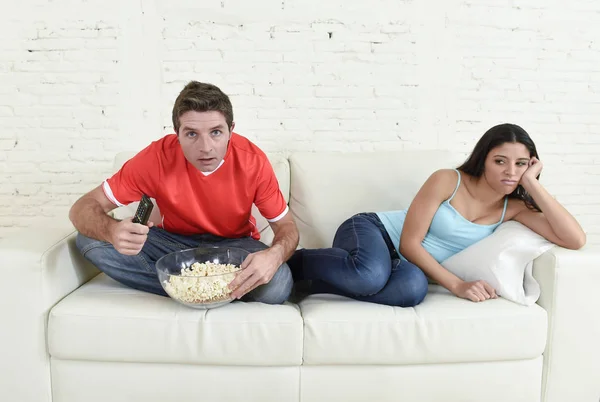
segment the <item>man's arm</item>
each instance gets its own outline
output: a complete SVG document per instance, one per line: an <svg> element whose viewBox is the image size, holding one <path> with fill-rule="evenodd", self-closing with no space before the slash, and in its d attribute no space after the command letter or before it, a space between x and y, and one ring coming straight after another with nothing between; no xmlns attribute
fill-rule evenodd
<svg viewBox="0 0 600 402"><path fill-rule="evenodd" d="M271 246L268 251L275 254L278 257L277 262L277 268L291 257L299 243L299 234L294 220L290 211L283 218L275 222L271 222L269 223L274 233L274 238Z"/></svg>
<svg viewBox="0 0 600 402"><path fill-rule="evenodd" d="M88 237L108 242L111 242L111 230L117 221L106 214L117 207L109 200L104 193L100 185L77 200L71 208L69 214L69 218L77 230L82 234Z"/></svg>
<svg viewBox="0 0 600 402"><path fill-rule="evenodd" d="M274 239L270 248L249 255L244 261L241 266L242 270L230 284L230 288L233 289L232 298L240 298L247 293L259 286L270 282L280 266L291 257L297 247L299 240L299 234L294 220L289 210L286 215L276 222L270 222L270 225L274 232Z"/></svg>
<svg viewBox="0 0 600 402"><path fill-rule="evenodd" d="M147 226L137 223L132 223L132 217L119 222L106 214L117 207L106 196L100 186L83 196L73 205L69 213L69 217L76 229L82 234L88 237L111 243L118 252L124 255L137 255L141 250L147 238L149 227L153 226L151 222Z"/></svg>

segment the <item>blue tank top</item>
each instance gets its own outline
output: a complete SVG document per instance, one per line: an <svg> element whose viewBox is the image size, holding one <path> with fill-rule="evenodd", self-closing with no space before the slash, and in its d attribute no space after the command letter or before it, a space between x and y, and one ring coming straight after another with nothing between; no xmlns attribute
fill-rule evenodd
<svg viewBox="0 0 600 402"><path fill-rule="evenodd" d="M462 216L450 203L459 188L461 177L460 172L455 169L458 175L458 180L455 190L449 199L443 202L435 213L428 231L421 245L440 263L458 252L490 235L504 221L508 198L505 198L503 213L499 222L489 225L482 225L471 222ZM377 213L401 258L405 259L399 251L400 238L407 210L397 210Z"/></svg>

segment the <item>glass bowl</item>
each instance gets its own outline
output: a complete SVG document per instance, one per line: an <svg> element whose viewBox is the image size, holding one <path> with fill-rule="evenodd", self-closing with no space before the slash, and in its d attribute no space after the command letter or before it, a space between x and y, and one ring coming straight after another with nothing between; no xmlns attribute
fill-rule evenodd
<svg viewBox="0 0 600 402"><path fill-rule="evenodd" d="M243 261L250 253L240 248L228 247L202 247L173 252L162 257L156 262L156 268L161 285L169 296L176 301L189 307L200 309L209 309L219 307L232 301L228 285L235 277ZM233 268L231 265L235 266L235 272L228 272Z"/></svg>

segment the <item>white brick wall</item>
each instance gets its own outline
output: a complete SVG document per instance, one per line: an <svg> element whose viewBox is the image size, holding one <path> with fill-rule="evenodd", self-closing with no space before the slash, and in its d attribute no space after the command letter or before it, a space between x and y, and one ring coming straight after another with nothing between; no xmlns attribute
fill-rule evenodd
<svg viewBox="0 0 600 402"><path fill-rule="evenodd" d="M580 219L592 244L600 244L600 7L599 1L527 0L523 1L479 0L375 0L368 2L353 0L199 0L121 2L116 0L25 0L19 9L1 17L0 37L0 237L52 217L65 217L72 201L110 174L113 155L120 150L137 150L171 130L170 113L175 96L187 81L194 79L215 83L232 97L238 130L268 151L419 149L443 148L466 154L487 128L500 122L517 122L531 133L546 167L541 178L548 189Z"/></svg>

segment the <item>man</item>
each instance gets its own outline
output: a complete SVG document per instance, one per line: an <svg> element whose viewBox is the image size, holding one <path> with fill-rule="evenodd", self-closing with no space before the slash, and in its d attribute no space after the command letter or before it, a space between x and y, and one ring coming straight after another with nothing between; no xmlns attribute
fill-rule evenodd
<svg viewBox="0 0 600 402"><path fill-rule="evenodd" d="M232 105L227 95L214 85L192 81L181 91L174 104L172 116L175 133L152 143L123 165L121 169L101 185L83 196L72 206L69 217L79 232L76 245L84 256L110 277L133 288L166 296L155 271L155 262L164 255L177 250L206 246L239 247L251 252L242 265L242 269L230 285L232 297L279 305L289 298L293 282L289 268L285 263L298 245L298 231L281 192L272 167L264 153L247 139L233 132L234 127ZM160 220L145 225L133 223L131 218L118 221L106 214L114 208L140 200L143 194L155 199L160 213ZM270 223L275 235L271 248L262 243L251 212L253 202Z"/></svg>

